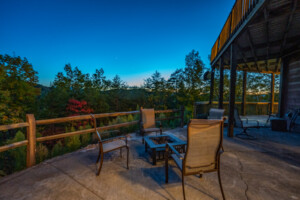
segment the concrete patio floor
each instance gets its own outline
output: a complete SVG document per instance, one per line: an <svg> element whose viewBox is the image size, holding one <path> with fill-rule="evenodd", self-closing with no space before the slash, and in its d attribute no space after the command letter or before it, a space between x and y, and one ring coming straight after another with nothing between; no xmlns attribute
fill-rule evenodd
<svg viewBox="0 0 300 200"><path fill-rule="evenodd" d="M183 199L180 174L174 163L170 161L171 166L169 178L169 184L165 184L164 161L158 162L156 166L152 165L150 156L145 151L140 138L132 134L129 142L130 146L130 169L126 170L126 154L121 158L118 151L105 156L103 168L99 177L95 176L96 168L95 162L98 150L95 145L78 151L51 159L33 167L0 179L0 199L84 199L119 199L123 200L146 199L156 200L161 199ZM225 152L221 158L221 175L226 199L242 200L251 199L271 200L300 199L300 134L294 133L272 132L269 128L253 129L248 132L256 136L258 140L243 140L238 138L228 139L225 127L224 146ZM186 177L185 182L187 199L222 199L216 173L204 174L202 179L196 176ZM177 128L165 132L176 135L182 139L186 139L186 129ZM236 134L242 130L236 129Z"/></svg>

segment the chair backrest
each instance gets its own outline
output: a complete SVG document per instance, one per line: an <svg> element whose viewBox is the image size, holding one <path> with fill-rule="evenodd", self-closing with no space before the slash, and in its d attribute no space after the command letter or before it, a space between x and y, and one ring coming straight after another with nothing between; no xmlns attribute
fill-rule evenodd
<svg viewBox="0 0 300 200"><path fill-rule="evenodd" d="M237 108L234 108L234 118L235 126L238 127L243 127L243 124L238 112Z"/></svg>
<svg viewBox="0 0 300 200"><path fill-rule="evenodd" d="M224 111L226 110L222 109L210 108L209 113L208 119L216 119L223 120Z"/></svg>
<svg viewBox="0 0 300 200"><path fill-rule="evenodd" d="M155 126L155 114L154 109L141 109L142 116L143 128L145 129L150 128L154 128Z"/></svg>
<svg viewBox="0 0 300 200"><path fill-rule="evenodd" d="M99 141L100 145L102 145L102 141L101 136L97 129L97 122L95 117L92 113L91 116L91 117L93 121L93 125L95 130L95 132Z"/></svg>
<svg viewBox="0 0 300 200"><path fill-rule="evenodd" d="M194 119L189 122L188 126L187 147L185 156L183 162L183 173L186 175L199 173L211 170L217 169L218 165L218 154L222 145L223 135L223 120Z"/></svg>

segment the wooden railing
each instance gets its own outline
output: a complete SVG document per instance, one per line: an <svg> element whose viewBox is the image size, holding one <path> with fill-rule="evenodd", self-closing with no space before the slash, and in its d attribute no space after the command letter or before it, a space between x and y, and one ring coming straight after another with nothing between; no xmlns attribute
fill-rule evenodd
<svg viewBox="0 0 300 200"><path fill-rule="evenodd" d="M225 23L219 36L213 46L211 52L211 62L212 62L232 35L243 22L258 2L260 0L236 0L236 1Z"/></svg>
<svg viewBox="0 0 300 200"><path fill-rule="evenodd" d="M33 114L26 114L26 122L7 125L0 125L0 131L6 131L12 129L23 128L27 127L27 135L26 140L13 143L8 145L0 146L0 152L2 152L19 147L23 146L27 146L27 153L26 166L29 167L35 165L35 157L36 143L41 142L58 139L64 138L76 135L88 134L94 132L94 128L58 134L47 136L40 137L36 137L36 125L45 125L76 121L87 120L92 119L90 115L83 115L67 117L50 119L36 120ZM156 114L163 113L173 113L180 112L180 115L166 118L156 118L156 121L160 121L176 119L181 119L181 126L183 126L184 120L183 122L184 112L184 107L181 107L181 109L167 110L156 110L155 112ZM132 111L128 112L122 112L108 113L94 114L94 117L97 118L115 117L129 115L133 115L140 114L140 111ZM97 127L100 132L111 129L115 129L129 126L139 124L141 120L139 120L123 123L105 126Z"/></svg>
<svg viewBox="0 0 300 200"><path fill-rule="evenodd" d="M268 115L269 113L270 107L270 103L268 102L246 102L246 115ZM218 108L218 102L214 101L211 106L208 101L204 101L202 102L196 102L194 105L194 117L207 115L207 112L208 114L210 108ZM227 115L228 114L228 110L229 102L223 102L223 108L225 109L225 113L223 114ZM273 105L273 113L277 113L278 111L278 104L276 101ZM235 105L241 115L241 102L235 102Z"/></svg>

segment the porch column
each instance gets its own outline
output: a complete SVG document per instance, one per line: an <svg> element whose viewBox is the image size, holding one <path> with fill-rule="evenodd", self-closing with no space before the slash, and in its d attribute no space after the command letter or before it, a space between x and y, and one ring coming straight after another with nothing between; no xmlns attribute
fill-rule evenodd
<svg viewBox="0 0 300 200"><path fill-rule="evenodd" d="M280 117L283 117L285 113L284 114L285 110L286 96L288 77L288 62L287 58L283 58L285 59L282 59L280 73L280 86L279 103L279 113Z"/></svg>
<svg viewBox="0 0 300 200"><path fill-rule="evenodd" d="M271 88L270 101L270 105L269 114L272 114L273 112L274 98L274 91L275 79L275 75L273 72L271 75Z"/></svg>
<svg viewBox="0 0 300 200"><path fill-rule="evenodd" d="M212 65L211 73L210 88L210 93L209 104L212 105L213 101L214 86L214 79L215 73L215 69Z"/></svg>
<svg viewBox="0 0 300 200"><path fill-rule="evenodd" d="M236 47L234 43L232 43L230 49L230 93L229 106L228 125L228 137L233 137L234 135L234 117L235 99L236 81L236 71L237 67L236 54Z"/></svg>
<svg viewBox="0 0 300 200"><path fill-rule="evenodd" d="M247 82L247 71L243 71L243 86L242 90L243 88L242 99L241 111L242 115L244 115L245 117L246 113L246 93L247 87L246 89L247 85L246 86Z"/></svg>
<svg viewBox="0 0 300 200"><path fill-rule="evenodd" d="M219 103L218 107L219 109L223 109L223 100L224 84L224 66L222 56L219 61L220 78L219 83Z"/></svg>

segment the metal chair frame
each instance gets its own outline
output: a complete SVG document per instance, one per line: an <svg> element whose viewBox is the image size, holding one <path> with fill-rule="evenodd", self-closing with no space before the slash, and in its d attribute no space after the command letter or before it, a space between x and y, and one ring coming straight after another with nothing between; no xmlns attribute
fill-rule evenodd
<svg viewBox="0 0 300 200"><path fill-rule="evenodd" d="M220 137L220 142L218 146L218 149L215 158L215 168L211 170L194 172L187 173L185 170L186 166L185 165L186 161L186 157L189 153L189 149L188 147L185 154L183 157L172 145L172 144L167 143L166 147L165 156L165 182L168 183L168 162L170 153L174 153L181 161L182 159L182 169L178 166L181 172L182 178L182 184L183 196L184 200L186 200L184 184L184 176L192 175L196 175L200 174L200 178L202 178L202 174L207 173L213 172L217 171L219 184L222 195L223 200L225 200L225 197L223 189L222 184L220 173L220 157L223 152L221 149L222 149L223 137L223 127L224 123L223 120L215 120L217 121L221 124ZM187 141L187 146L189 146L190 141L188 136ZM190 124L192 122L189 122L189 126Z"/></svg>
<svg viewBox="0 0 300 200"><path fill-rule="evenodd" d="M127 152L127 169L129 169L129 149L128 145L127 138L126 136L121 136L102 140L101 137L100 133L98 131L96 119L91 113L91 117L93 120L95 132L99 141L98 140L99 147L99 151L96 163L97 164L100 159L100 165L97 171L96 175L99 176L102 168L104 156L105 152L106 153L120 149L120 157L122 157L122 149L125 148L126 148ZM119 146L108 151L104 151L103 148L103 144L112 142L118 140L125 140L125 145Z"/></svg>

